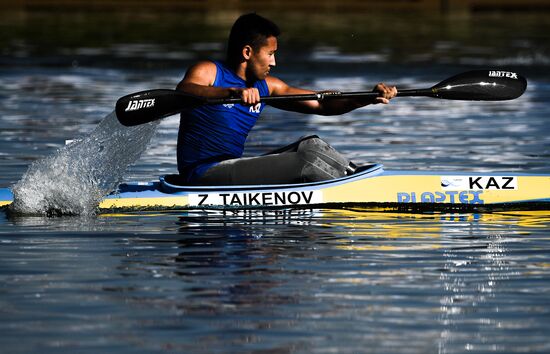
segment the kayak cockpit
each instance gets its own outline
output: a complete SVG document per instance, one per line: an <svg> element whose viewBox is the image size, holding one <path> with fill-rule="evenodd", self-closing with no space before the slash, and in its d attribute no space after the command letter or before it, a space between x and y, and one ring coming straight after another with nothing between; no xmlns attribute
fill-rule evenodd
<svg viewBox="0 0 550 354"><path fill-rule="evenodd" d="M162 191L166 193L172 193L184 191L212 191L245 190L252 189L256 190L261 189L296 188L322 186L338 184L347 182L351 180L362 179L375 176L383 172L383 164L369 164L367 165L359 166L353 174L335 179L316 182L310 182L291 184L247 185L206 186L198 185L189 185L178 175L173 174L160 177L160 186Z"/></svg>

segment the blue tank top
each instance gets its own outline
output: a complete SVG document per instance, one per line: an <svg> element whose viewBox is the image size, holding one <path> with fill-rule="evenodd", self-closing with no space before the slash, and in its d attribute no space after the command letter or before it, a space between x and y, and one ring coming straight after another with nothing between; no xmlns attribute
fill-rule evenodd
<svg viewBox="0 0 550 354"><path fill-rule="evenodd" d="M266 104L260 103L255 106L247 106L239 104L205 105L181 114L178 138L177 154L178 168L180 175L189 182L200 176L209 168L223 160L242 157L245 142L250 131L255 124ZM220 87L247 87L246 82L223 64L219 62L215 62L217 69L216 78L213 86ZM261 96L269 96L269 90L265 80L255 82L252 86L258 89Z"/></svg>

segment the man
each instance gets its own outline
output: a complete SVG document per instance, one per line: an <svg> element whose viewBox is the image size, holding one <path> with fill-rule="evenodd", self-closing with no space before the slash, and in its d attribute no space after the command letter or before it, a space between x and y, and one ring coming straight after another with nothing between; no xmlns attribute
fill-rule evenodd
<svg viewBox="0 0 550 354"><path fill-rule="evenodd" d="M306 138L269 154L257 157L243 158L244 145L249 132L255 124L265 104L260 102L260 96L314 93L312 91L293 87L270 75L270 69L276 65L277 37L281 32L273 22L253 13L241 16L234 24L229 35L226 63L203 61L191 66L176 89L193 95L208 98L240 97L243 104L204 106L182 113L178 138L178 169L184 183L210 185L267 184L307 182L337 178L354 172L354 165L322 140L314 136ZM380 94L376 99L343 99L272 103L272 107L295 112L324 115L339 115L369 104L386 103L397 94L397 88L379 84L373 89Z"/></svg>

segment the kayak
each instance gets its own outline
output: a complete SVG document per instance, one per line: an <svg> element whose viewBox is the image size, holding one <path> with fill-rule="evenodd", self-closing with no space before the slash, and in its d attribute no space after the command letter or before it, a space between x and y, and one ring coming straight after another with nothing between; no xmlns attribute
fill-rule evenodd
<svg viewBox="0 0 550 354"><path fill-rule="evenodd" d="M293 184L267 185L197 186L177 184L177 175L161 176L158 181L124 183L119 185L118 189L105 197L99 205L100 212L108 212L118 210L139 210L152 211L182 209L240 209L263 208L343 208L355 206L370 207L374 209L428 211L473 211L514 210L550 210L550 174L429 172L409 171L386 171L380 163L361 167L352 175L327 181ZM9 189L4 188L0 190L0 206L9 205L13 200L13 195Z"/></svg>
<svg viewBox="0 0 550 354"><path fill-rule="evenodd" d="M351 175L327 181L293 184L267 185L205 186L181 185L175 175L161 176L158 181L140 183L124 183L100 202L99 211L132 210L201 209L300 208L342 208L357 206L396 210L445 211L464 210L478 211L493 210L550 210L550 174L531 175L515 173L477 173L398 171L385 171L380 163L360 167ZM503 101L518 98L526 91L527 80L517 73L499 70L475 70L453 76L429 88L400 90L397 96L410 97L428 97L453 100ZM118 121L125 126L134 126L151 122L203 105L235 104L242 103L242 99L238 97L208 99L191 95L177 90L153 89L127 95L117 100L115 110ZM318 101L351 98L376 98L380 93L369 91L347 92L318 93L261 97L262 102L289 102L314 100ZM9 189L0 189L0 207L12 204L14 196Z"/></svg>

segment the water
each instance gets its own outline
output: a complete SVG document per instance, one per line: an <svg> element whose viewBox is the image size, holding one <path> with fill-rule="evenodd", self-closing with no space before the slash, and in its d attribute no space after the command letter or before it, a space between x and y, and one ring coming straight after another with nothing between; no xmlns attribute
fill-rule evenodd
<svg viewBox="0 0 550 354"><path fill-rule="evenodd" d="M246 351L307 352L360 352L367 348L373 352L541 352L547 352L549 258L548 215L399 215L349 211L316 210L237 214L176 214L103 216L82 225L70 218L37 225L28 218L12 221L21 232L2 235L2 320L3 344L22 352L36 351L123 352L145 351L226 352ZM22 343L16 338L21 334L28 338Z"/></svg>
<svg viewBox="0 0 550 354"><path fill-rule="evenodd" d="M473 214L397 214L355 210L289 210L262 212L171 212L44 217L0 214L0 343L6 352L186 352L201 353L224 352L460 353L549 352L550 245L548 212ZM383 162L387 169L474 171L550 172L548 28L538 15L524 14L511 24L503 15L476 15L468 19L430 19L418 31L423 35L412 39L401 31L417 25L414 19L400 18L386 41L364 39L384 27L391 15L367 21L343 14L332 22L282 17L292 30L281 46L279 64L273 73L292 84L319 89L364 90L381 81L412 88L427 87L460 71L497 66L516 70L529 78L528 90L520 99L508 102L456 102L428 99L398 98L387 106L370 106L340 117L323 117L286 113L268 109L250 137L246 154L259 154L288 143L305 134L317 133L357 163ZM81 151L81 145L64 146L67 139L96 149L93 132L118 131L102 119L111 113L117 97L147 88L173 88L193 59L220 51L224 21L215 26L194 16L191 25L205 25L206 30L179 43L173 36L177 15L162 22L144 17L125 25L137 31L145 23L152 27L136 40L118 26L112 37L105 24L117 14L57 17L53 14L31 13L27 16L45 35L36 34L12 17L11 40L4 40L0 72L0 187L12 186L22 179L30 165L46 184L53 172L48 162L61 151ZM126 181L145 181L176 171L175 152L178 117L162 120L147 147L145 140L129 146L126 138L109 142L105 155L89 153L63 161L79 161L92 168L93 178L111 176L105 186L115 182L121 173ZM66 28L77 25L80 31L51 40L58 21ZM146 150L124 173L125 164L134 159L121 148L131 146ZM324 22L316 37L309 29ZM97 29L98 42L89 36L91 28ZM113 167L122 155L129 160ZM442 35L435 27L444 24Z"/></svg>

